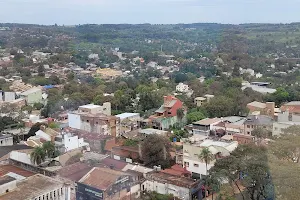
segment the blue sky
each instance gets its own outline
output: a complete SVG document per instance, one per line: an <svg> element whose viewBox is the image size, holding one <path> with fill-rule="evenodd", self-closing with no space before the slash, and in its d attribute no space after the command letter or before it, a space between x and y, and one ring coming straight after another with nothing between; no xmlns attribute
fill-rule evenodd
<svg viewBox="0 0 300 200"><path fill-rule="evenodd" d="M60 25L64 24L67 25L93 23L99 24L116 23L150 23L157 24L180 23L210 22L239 24L237 23L279 23L300 22L300 0L0 0L0 22L28 23L37 24L52 24L56 23Z"/></svg>

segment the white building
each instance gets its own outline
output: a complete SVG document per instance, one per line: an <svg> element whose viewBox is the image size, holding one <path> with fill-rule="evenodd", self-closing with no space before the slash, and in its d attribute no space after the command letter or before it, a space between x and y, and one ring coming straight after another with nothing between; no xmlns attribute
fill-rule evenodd
<svg viewBox="0 0 300 200"><path fill-rule="evenodd" d="M258 73L254 76L257 78L261 78L263 75L260 73Z"/></svg>
<svg viewBox="0 0 300 200"><path fill-rule="evenodd" d="M242 74L247 73L251 76L254 76L255 75L255 71L253 69L249 69L248 67L248 69L244 69L240 68L240 73Z"/></svg>
<svg viewBox="0 0 300 200"><path fill-rule="evenodd" d="M96 59L94 60L99 59L99 55L97 54L91 54L87 57L90 59Z"/></svg>
<svg viewBox="0 0 300 200"><path fill-rule="evenodd" d="M189 91L189 86L183 83L179 83L176 87L176 91L180 92L185 93Z"/></svg>
<svg viewBox="0 0 300 200"><path fill-rule="evenodd" d="M5 194L1 196L1 200L43 200L51 199L60 200L70 200L70 188L69 184L64 183L55 179L39 174L37 174L17 182L13 179L9 180L13 182L8 189L6 186ZM3 186L1 184L0 188Z"/></svg>
<svg viewBox="0 0 300 200"><path fill-rule="evenodd" d="M192 140L186 139L188 140L184 142L183 147L183 167L187 167L185 168L192 173L192 177L197 178L207 175L205 161L199 159L199 155L203 148L208 148L212 154L213 154L215 159L209 163L208 162L207 170L209 170L214 164L216 160L217 159L225 156L229 156L232 151L237 148L238 144L238 142L234 141L227 142L208 140L209 139L197 140Z"/></svg>
<svg viewBox="0 0 300 200"><path fill-rule="evenodd" d="M85 147L88 149L89 149L89 143L84 142L84 139L82 138L77 137L79 136L74 136L70 133L63 133L60 135L55 137L55 146L60 149L60 152L67 152L78 148Z"/></svg>

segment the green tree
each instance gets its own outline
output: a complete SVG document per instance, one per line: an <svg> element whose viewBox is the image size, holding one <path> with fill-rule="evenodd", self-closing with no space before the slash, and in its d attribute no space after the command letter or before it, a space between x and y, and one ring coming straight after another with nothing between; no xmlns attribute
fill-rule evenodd
<svg viewBox="0 0 300 200"><path fill-rule="evenodd" d="M155 134L153 134L146 137L141 144L142 159L145 165L146 166L151 167L161 165L163 169L164 168L170 167L171 162L170 157L170 153L171 144L167 137Z"/></svg>
<svg viewBox="0 0 300 200"><path fill-rule="evenodd" d="M208 165L212 160L213 162L214 157L210 150L208 149L210 148L205 147L207 148L203 148L200 153L198 157L200 157L198 158L205 162L206 167L206 171L205 184L207 187L208 173Z"/></svg>
<svg viewBox="0 0 300 200"><path fill-rule="evenodd" d="M206 116L200 111L193 111L195 112L191 112L187 114L187 120L188 124L204 119Z"/></svg>
<svg viewBox="0 0 300 200"><path fill-rule="evenodd" d="M44 162L46 158L46 154L43 148L41 147L35 147L31 154L30 153L30 158L32 162L38 165L39 165L43 162Z"/></svg>

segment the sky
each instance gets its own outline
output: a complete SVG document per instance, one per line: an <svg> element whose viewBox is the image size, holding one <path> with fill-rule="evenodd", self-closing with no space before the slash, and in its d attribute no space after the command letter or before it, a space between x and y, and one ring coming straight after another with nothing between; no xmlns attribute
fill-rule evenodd
<svg viewBox="0 0 300 200"><path fill-rule="evenodd" d="M281 23L300 22L300 0L0 0L0 23L22 23L52 25L56 23L60 25L93 24L116 24L120 23L135 24L145 23L158 24L197 23L223 23L227 24L254 23Z"/></svg>

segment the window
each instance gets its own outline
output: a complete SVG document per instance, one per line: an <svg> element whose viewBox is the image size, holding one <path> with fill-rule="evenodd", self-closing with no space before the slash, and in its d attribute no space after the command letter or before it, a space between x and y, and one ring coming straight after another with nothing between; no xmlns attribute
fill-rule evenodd
<svg viewBox="0 0 300 200"><path fill-rule="evenodd" d="M250 132L248 130L247 134L250 135Z"/></svg>
<svg viewBox="0 0 300 200"><path fill-rule="evenodd" d="M250 128L250 125L247 125L247 128Z"/></svg>
<svg viewBox="0 0 300 200"><path fill-rule="evenodd" d="M252 128L254 128L254 125L252 125Z"/></svg>
<svg viewBox="0 0 300 200"><path fill-rule="evenodd" d="M187 167L189 167L189 162L184 162L184 165Z"/></svg>
<svg viewBox="0 0 300 200"><path fill-rule="evenodd" d="M194 163L194 167L199 167L199 164Z"/></svg>
<svg viewBox="0 0 300 200"><path fill-rule="evenodd" d="M3 144L3 141L1 139L1 144Z"/></svg>
<svg viewBox="0 0 300 200"><path fill-rule="evenodd" d="M6 192L7 194L9 191L9 189L7 189Z"/></svg>
<svg viewBox="0 0 300 200"><path fill-rule="evenodd" d="M89 123L89 120L86 120L87 123Z"/></svg>

